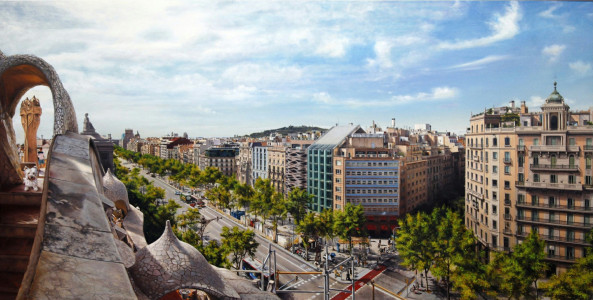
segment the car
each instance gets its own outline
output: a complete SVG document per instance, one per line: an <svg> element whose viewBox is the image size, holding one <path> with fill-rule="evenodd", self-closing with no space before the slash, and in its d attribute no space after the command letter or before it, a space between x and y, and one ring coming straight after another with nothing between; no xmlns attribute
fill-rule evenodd
<svg viewBox="0 0 593 300"><path fill-rule="evenodd" d="M175 191L175 195L179 195L182 193L179 191Z"/></svg>

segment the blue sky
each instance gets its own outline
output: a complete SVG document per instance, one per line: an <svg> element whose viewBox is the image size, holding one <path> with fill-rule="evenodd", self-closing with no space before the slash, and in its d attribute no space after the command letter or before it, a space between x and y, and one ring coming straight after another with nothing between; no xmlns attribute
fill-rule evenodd
<svg viewBox="0 0 593 300"><path fill-rule="evenodd" d="M35 54L55 67L74 103L80 124L87 111L98 132L119 136L126 127L139 130L142 136L158 136L173 131L194 136L229 136L289 125L313 125L329 127L337 123L356 123L366 127L374 120L385 127L395 117L399 127L429 122L436 129L463 133L471 113L512 101L524 101L535 111L553 89L553 82L558 80L558 89L573 109L585 109L593 104L593 2L514 2L496 1L472 2L342 1L249 1L158 1L0 2L0 49L6 54ZM28 92L41 97L44 114L39 132L47 137L52 134L53 110L49 89L41 87ZM20 134L20 122L15 122L16 133Z"/></svg>

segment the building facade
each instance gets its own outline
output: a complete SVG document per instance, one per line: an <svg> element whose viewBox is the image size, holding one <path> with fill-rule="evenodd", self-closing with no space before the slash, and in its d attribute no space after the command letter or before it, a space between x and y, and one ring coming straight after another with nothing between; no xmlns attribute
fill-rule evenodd
<svg viewBox="0 0 593 300"><path fill-rule="evenodd" d="M251 164L252 168L251 185L253 186L258 178L264 179L268 179L269 166L268 155L268 151L269 147L265 146L254 146L252 149L252 160Z"/></svg>
<svg viewBox="0 0 593 300"><path fill-rule="evenodd" d="M236 167L235 158L239 152L239 148L229 147L213 147L206 150L201 154L199 166L201 170L203 170L208 167L214 167L220 170L223 175L228 176L233 176L235 173L235 165Z"/></svg>
<svg viewBox="0 0 593 300"><path fill-rule="evenodd" d="M593 154L593 111L571 112L554 85L553 91L542 106L542 112L530 113L524 102L517 109L512 102L510 107L494 109L472 117L466 138L467 151L466 160L466 205L465 222L483 246L490 249L511 251L514 246L522 241L530 232L535 231L547 244L546 248L552 272L562 272L578 258L584 256L585 235L593 226L593 186L591 180L591 158Z"/></svg>
<svg viewBox="0 0 593 300"><path fill-rule="evenodd" d="M284 194L285 192L285 173L286 153L287 147L282 145L270 147L268 150L269 178L274 189L278 192Z"/></svg>

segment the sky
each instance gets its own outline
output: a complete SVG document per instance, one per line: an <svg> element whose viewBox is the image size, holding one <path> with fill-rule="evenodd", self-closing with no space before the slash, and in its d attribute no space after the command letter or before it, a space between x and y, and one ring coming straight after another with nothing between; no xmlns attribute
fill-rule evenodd
<svg viewBox="0 0 593 300"><path fill-rule="evenodd" d="M74 104L80 129L86 112L98 133L120 137L126 127L136 130L144 137L187 132L190 137L234 136L291 125L330 126L351 123L367 127L374 121L385 128L394 117L398 128L427 122L436 130L463 133L468 126L471 113L481 112L487 107L507 105L510 100L525 101L531 110L537 110L553 90L553 82L558 81L558 89L573 110L586 109L593 104L593 2L427 1L167 1L45 1L17 2L0 0L0 49L5 55L32 54L41 57L55 68ZM24 97L38 96L44 111L38 134L51 137L53 129L53 107L50 90L45 87L35 87ZM18 116L14 121L17 138L22 139L22 128Z"/></svg>

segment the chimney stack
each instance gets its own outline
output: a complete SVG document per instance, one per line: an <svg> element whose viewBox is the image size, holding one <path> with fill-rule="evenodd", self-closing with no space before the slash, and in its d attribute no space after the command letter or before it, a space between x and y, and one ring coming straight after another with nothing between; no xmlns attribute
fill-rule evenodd
<svg viewBox="0 0 593 300"><path fill-rule="evenodd" d="M527 114L528 112L528 106L527 108L526 103L525 101L521 101L521 114Z"/></svg>
<svg viewBox="0 0 593 300"><path fill-rule="evenodd" d="M511 101L510 102L511 108L514 109L515 109L515 101L513 100Z"/></svg>

